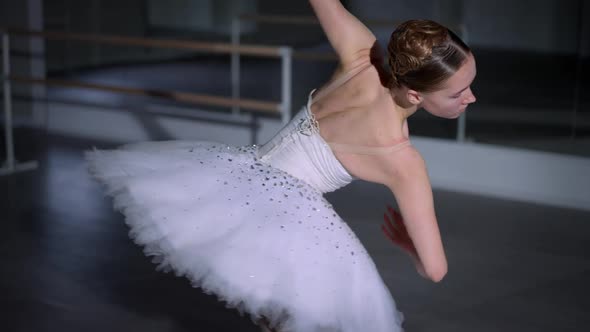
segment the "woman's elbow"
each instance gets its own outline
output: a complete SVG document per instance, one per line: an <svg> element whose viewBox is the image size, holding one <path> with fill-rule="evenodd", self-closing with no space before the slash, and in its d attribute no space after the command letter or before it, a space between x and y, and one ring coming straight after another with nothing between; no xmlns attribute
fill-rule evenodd
<svg viewBox="0 0 590 332"><path fill-rule="evenodd" d="M448 269L446 264L444 265L435 267L435 268L428 269L426 272L427 278L436 283L440 282L445 276L447 273Z"/></svg>

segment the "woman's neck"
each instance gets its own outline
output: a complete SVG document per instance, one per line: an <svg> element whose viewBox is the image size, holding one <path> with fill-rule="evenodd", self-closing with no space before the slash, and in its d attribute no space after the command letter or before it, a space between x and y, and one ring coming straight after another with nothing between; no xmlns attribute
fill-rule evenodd
<svg viewBox="0 0 590 332"><path fill-rule="evenodd" d="M418 110L418 106L409 102L406 98L402 97L406 94L401 89L397 89L395 88L390 90L390 91L397 113L401 115L404 120L411 116Z"/></svg>

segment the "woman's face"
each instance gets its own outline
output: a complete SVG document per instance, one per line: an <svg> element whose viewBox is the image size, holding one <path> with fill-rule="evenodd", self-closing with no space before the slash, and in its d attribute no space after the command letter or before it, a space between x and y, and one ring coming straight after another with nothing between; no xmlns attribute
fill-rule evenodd
<svg viewBox="0 0 590 332"><path fill-rule="evenodd" d="M458 71L451 76L444 84L442 89L432 92L420 93L422 100L419 106L423 108L433 115L444 118L453 119L459 117L466 109L468 105L476 101L476 99L470 87L476 75L476 64L473 55L469 54L468 58Z"/></svg>

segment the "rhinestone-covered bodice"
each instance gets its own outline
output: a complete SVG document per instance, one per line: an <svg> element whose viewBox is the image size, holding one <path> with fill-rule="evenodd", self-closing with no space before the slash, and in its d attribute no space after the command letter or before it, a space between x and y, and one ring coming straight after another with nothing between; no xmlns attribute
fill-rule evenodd
<svg viewBox="0 0 590 332"><path fill-rule="evenodd" d="M329 192L340 188L351 182L353 178L336 158L329 146L320 135L317 122L310 111L311 93L307 104L297 115L268 142L259 149L259 157L261 161L286 172L306 182L321 192Z"/></svg>

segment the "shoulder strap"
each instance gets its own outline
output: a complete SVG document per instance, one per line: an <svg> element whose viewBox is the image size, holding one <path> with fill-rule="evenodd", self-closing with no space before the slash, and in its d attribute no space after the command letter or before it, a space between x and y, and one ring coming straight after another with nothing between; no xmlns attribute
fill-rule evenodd
<svg viewBox="0 0 590 332"><path fill-rule="evenodd" d="M357 65L352 68L348 71L338 77L317 92L314 96L312 103L320 99L336 89L337 88L343 85L351 79L372 65L369 58L361 62Z"/></svg>

